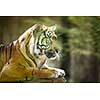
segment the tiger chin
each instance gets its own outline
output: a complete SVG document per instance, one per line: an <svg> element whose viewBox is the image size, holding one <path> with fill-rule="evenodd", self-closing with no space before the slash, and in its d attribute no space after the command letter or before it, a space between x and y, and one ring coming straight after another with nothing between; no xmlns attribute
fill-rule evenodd
<svg viewBox="0 0 100 100"><path fill-rule="evenodd" d="M50 67L48 67L46 63L48 59L50 59L52 60L57 58L58 56L58 52L59 52L55 45L56 43L57 35L56 37L55 31L56 27L54 26L49 27L44 25L38 24L36 24L34 25L23 33L18 39L7 45L2 45L0 48L0 82L36 82L38 80L42 80L47 79L47 80L51 79L55 80L61 78L62 78L66 75L65 74L64 70L59 69Z"/></svg>

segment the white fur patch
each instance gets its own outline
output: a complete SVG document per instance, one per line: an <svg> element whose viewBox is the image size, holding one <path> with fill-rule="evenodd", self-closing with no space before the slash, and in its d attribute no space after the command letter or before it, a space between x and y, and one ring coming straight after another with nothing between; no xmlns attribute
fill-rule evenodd
<svg viewBox="0 0 100 100"><path fill-rule="evenodd" d="M46 68L51 70L55 70L55 74L52 75L51 78L56 78L65 76L65 71L61 69L50 67L48 67L47 63L46 65L47 61L46 61L43 68Z"/></svg>
<svg viewBox="0 0 100 100"><path fill-rule="evenodd" d="M39 48L38 50L37 47L37 38L35 41L34 49L34 53L38 55L40 52Z"/></svg>
<svg viewBox="0 0 100 100"><path fill-rule="evenodd" d="M51 70L55 70L56 73L51 76L51 78L56 78L65 76L65 71L61 69L49 67L45 67Z"/></svg>
<svg viewBox="0 0 100 100"><path fill-rule="evenodd" d="M33 55L34 51L34 47L35 45L34 40L35 42L33 35L30 40L29 45L30 54Z"/></svg>

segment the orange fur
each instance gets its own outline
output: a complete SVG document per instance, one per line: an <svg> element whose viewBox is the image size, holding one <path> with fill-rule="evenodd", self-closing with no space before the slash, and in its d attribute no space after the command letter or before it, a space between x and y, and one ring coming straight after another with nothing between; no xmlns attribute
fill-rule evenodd
<svg viewBox="0 0 100 100"><path fill-rule="evenodd" d="M24 56L25 50L24 52L25 48L23 47L25 47L23 44L21 48L20 43L20 41L18 40L16 40L13 45L12 48L11 56L9 60L9 55L8 53L6 57L6 54L4 50L4 54L2 58L4 58L3 63L4 67L3 65L1 72L0 73L0 82L26 82L30 81L29 82L34 80L35 79L40 80L41 83L41 80L46 79L44 78L48 79L48 82L64 82L63 79L63 75L60 79L58 76L58 80L53 78L53 77L57 75L58 71L55 69L50 69L47 67L41 68L41 69L36 66L32 61L32 59L28 59L28 58L27 54L26 56ZM42 64L40 63L44 63L46 59L45 59L44 55L43 58L41 55L40 58L36 59L36 62ZM26 35L30 35L29 34L31 30L27 31L26 30L26 34L25 32L23 36L22 34L21 38L22 40L22 36L25 38ZM10 48L7 48L7 49L10 54ZM23 50L23 51L20 50L24 49ZM38 80L37 82L39 82ZM54 81L55 80L57 81Z"/></svg>

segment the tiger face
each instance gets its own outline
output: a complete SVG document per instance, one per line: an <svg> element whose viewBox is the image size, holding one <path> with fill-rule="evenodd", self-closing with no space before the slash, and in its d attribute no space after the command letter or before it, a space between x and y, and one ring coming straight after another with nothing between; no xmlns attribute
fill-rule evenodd
<svg viewBox="0 0 100 100"><path fill-rule="evenodd" d="M57 35L55 33L56 26L54 26L48 27L43 25L41 28L41 31L36 40L36 45L34 51L37 55L46 55L47 58L53 60L51 59L56 59L58 56L58 49L56 47L56 43Z"/></svg>

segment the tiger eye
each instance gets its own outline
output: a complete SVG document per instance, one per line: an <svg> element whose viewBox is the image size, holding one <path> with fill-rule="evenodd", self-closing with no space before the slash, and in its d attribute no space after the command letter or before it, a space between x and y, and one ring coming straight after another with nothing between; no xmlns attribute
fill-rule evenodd
<svg viewBox="0 0 100 100"><path fill-rule="evenodd" d="M51 36L52 32L50 31L48 31L48 35Z"/></svg>

